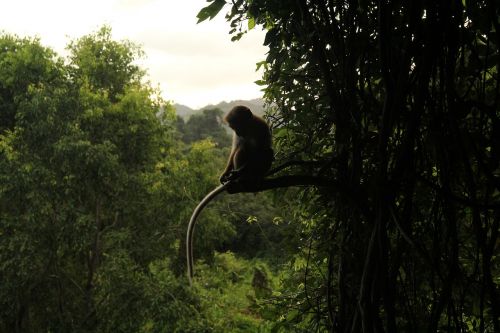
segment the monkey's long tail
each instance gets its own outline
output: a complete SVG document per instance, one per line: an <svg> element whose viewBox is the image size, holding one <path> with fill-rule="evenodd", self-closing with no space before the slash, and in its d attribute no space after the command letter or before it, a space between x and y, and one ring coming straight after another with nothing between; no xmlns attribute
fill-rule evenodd
<svg viewBox="0 0 500 333"><path fill-rule="evenodd" d="M216 196L220 193L224 191L229 183L225 183L217 187L204 197L202 201L198 205L195 209L190 219L188 226L186 240L186 247L187 267L188 277L190 285L192 285L193 271L194 271L193 264L193 237L195 225L197 218L206 205Z"/></svg>

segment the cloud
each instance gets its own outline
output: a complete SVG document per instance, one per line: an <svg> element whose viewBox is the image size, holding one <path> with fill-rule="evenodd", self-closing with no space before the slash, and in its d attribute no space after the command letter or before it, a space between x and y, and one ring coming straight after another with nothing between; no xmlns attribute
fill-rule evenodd
<svg viewBox="0 0 500 333"><path fill-rule="evenodd" d="M44 44L62 54L69 40L94 32L104 24L111 25L114 39L128 39L142 46L147 56L138 62L148 70L152 84L159 83L165 90L165 97L192 106L201 106L209 102L214 103L220 101L213 98L228 100L259 97L261 89L252 83L260 78L260 74L255 72L257 62L265 59L266 48L262 45L264 38L264 33L255 29L238 42L230 42L229 25L221 14L212 21L197 24L196 14L208 3L204 0L175 1L171 0L90 0L83 1L51 0L17 0L4 3L0 12L0 29L23 36L39 36Z"/></svg>

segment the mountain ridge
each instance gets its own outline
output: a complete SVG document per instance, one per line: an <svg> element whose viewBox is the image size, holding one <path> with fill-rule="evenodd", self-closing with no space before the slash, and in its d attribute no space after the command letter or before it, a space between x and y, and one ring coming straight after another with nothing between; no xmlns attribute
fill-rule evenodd
<svg viewBox="0 0 500 333"><path fill-rule="evenodd" d="M229 102L223 101L217 104L210 104L203 107L199 109L193 109L185 105L174 103L173 106L175 110L177 115L184 119L188 118L192 115L200 112L206 109L212 109L217 108L221 110L225 113L229 112L233 107L239 105L243 105L249 107L255 114L260 115L264 115L264 101L261 97L249 100L234 100Z"/></svg>

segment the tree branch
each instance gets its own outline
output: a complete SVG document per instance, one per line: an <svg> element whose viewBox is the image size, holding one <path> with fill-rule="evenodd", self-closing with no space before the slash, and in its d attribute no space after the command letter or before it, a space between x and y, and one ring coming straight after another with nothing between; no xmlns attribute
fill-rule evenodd
<svg viewBox="0 0 500 333"><path fill-rule="evenodd" d="M301 186L313 186L331 189L331 190L340 194L347 200L359 208L363 215L365 215L369 220L373 218L370 208L368 197L362 186L348 186L341 182L331 179L323 177L306 175L287 175L274 178L265 178L261 180L251 181L253 180L239 181L232 183L228 183L226 189L227 193L231 194L240 193L255 193L267 190L279 188Z"/></svg>
<svg viewBox="0 0 500 333"><path fill-rule="evenodd" d="M323 177L318 177L306 175L290 175L288 176L284 176L273 178L268 178L256 181L240 181L229 184L228 183L227 192L231 194L238 193L246 193L244 192L255 193L271 189L296 186L308 186L329 187L336 188L340 190L342 186L337 182Z"/></svg>

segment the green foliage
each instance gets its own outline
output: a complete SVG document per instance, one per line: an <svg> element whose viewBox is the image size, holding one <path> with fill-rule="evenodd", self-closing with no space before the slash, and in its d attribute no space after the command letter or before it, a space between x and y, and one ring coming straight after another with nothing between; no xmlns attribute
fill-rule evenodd
<svg viewBox="0 0 500 333"><path fill-rule="evenodd" d="M219 253L215 255L214 270L205 265L199 265L198 272L199 278L195 279L196 283L195 287L200 294L201 304L212 326L209 328L214 332L269 332L273 323L264 318L262 302L267 302L270 294L266 293L265 297L260 294L263 287L270 292L275 287L276 279L270 272L266 265L258 260L250 261L238 259L230 252L225 253ZM256 271L267 278L266 286L262 286L255 283Z"/></svg>
<svg viewBox="0 0 500 333"><path fill-rule="evenodd" d="M210 138L220 147L231 147L231 137L228 132L226 127L222 125L223 112L219 109L206 109L199 113L193 114L185 123L180 117L178 120L178 130L183 134L182 138L185 143L190 143L204 139Z"/></svg>
<svg viewBox="0 0 500 333"><path fill-rule="evenodd" d="M221 211L222 218L230 220L237 233L220 249L234 252L246 258L261 258L277 267L288 261L290 256L294 254L298 245L300 227L294 220L293 216L289 213L290 209L294 204L293 191L287 194L281 193L280 200L275 200L270 193L246 194L239 194L230 198L221 200L223 205Z"/></svg>
<svg viewBox="0 0 500 333"><path fill-rule="evenodd" d="M57 85L62 78L62 64L60 60L55 60L55 52L40 45L39 40L26 38L22 39L11 35L3 35L0 39L0 135L7 130L12 130L16 121L16 114L19 103L23 101L25 95L30 88L47 86L48 85Z"/></svg>
<svg viewBox="0 0 500 333"><path fill-rule="evenodd" d="M8 122L2 124L4 130L0 136L0 273L2 280L0 290L0 331L17 332L117 332L165 332L184 331L200 332L204 324L203 316L199 314L194 295L185 286L185 280L177 278L172 272L179 269L164 256L177 252L181 232L169 232L179 226L189 200L176 190L176 178L192 179L192 175L179 168L164 169L178 153L178 144L172 141L173 121L172 111L168 106L159 114L161 102L154 90L138 81L140 70L133 65L135 49L129 49L129 44L112 42L109 30L103 29L96 35L90 35L72 43L70 48L73 53L65 68L52 52L39 46L38 41L20 40L11 36L0 36L3 47L2 75L6 78L4 87L6 111L13 110ZM26 67L26 83L16 83L16 72ZM32 77L28 69L35 69L41 66ZM207 155L208 148L198 148Z"/></svg>
<svg viewBox="0 0 500 333"><path fill-rule="evenodd" d="M81 81L81 85L87 83L91 91L99 91L108 95L112 101L116 101L119 94L123 94L127 86L138 84L144 73L133 61L139 58L143 53L139 47L128 41L123 41L119 42L112 40L111 30L108 26L104 26L95 33L81 38L70 43L67 48L70 53L69 58L71 62L69 69L74 80Z"/></svg>
<svg viewBox="0 0 500 333"><path fill-rule="evenodd" d="M211 19L210 20L216 16L220 11L226 3L226 1L224 0L210 0L211 4L201 10L200 11L197 16L198 20L199 24L207 19Z"/></svg>

